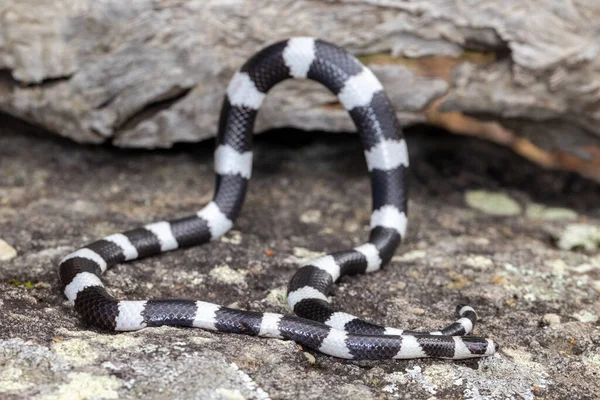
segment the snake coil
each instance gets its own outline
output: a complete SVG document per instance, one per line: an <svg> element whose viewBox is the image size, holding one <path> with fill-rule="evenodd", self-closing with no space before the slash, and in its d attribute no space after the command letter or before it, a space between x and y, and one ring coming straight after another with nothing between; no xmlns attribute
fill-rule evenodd
<svg viewBox="0 0 600 400"><path fill-rule="evenodd" d="M59 264L59 272L65 294L86 323L103 330L130 331L161 325L196 327L209 330L292 340L302 345L332 356L350 359L401 359L427 357L459 359L493 355L498 348L491 340L467 335L472 331L477 318L474 310L468 306L457 307L458 320L442 330L433 332L414 332L376 325L332 308L327 295L332 286L341 276L377 271L390 260L405 233L407 221L407 200L406 177L409 164L407 148L393 109L375 75L348 52L325 41L304 37L297 37L268 46L250 58L231 80L221 111L215 155L216 188L213 200L195 215L171 221L161 221L96 241L66 256ZM180 248L198 245L218 238L229 230L240 213L252 167L252 140L255 117L266 94L274 85L288 78L310 79L321 83L336 95L355 123L363 146L372 185L371 233L368 242L351 250L339 251L311 260L300 268L291 279L288 289L288 303L297 316L237 310L201 301L183 300L117 300L106 291L100 279L101 274L115 264L142 258Z"/></svg>

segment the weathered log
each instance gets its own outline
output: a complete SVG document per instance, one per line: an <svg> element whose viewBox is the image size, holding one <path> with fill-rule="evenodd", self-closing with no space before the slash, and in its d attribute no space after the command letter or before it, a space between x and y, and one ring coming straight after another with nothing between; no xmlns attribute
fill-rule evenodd
<svg viewBox="0 0 600 400"><path fill-rule="evenodd" d="M596 1L529 0L478 1L450 0L249 1L139 0L123 2L114 0L1 0L0 5L0 110L79 142L100 143L107 141L123 147L168 147L177 142L195 142L214 135L219 109L228 79L249 55L269 42L295 35L317 36L344 46L362 58L382 80L404 124L426 122L442 126L454 132L478 135L503 144L544 166L568 168L600 180L600 4ZM333 96L309 82L285 82L268 97L257 122L257 131L285 126L341 132L354 130L350 120Z"/></svg>

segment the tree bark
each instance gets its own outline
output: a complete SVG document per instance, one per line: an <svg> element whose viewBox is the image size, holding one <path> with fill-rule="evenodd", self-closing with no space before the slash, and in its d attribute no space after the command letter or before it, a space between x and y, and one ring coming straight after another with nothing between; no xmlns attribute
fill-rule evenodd
<svg viewBox="0 0 600 400"><path fill-rule="evenodd" d="M344 47L360 57L382 81L403 124L431 123L459 133L476 135L503 144L543 166L570 169L600 180L600 3L595 0L350 0L346 1L218 0L0 0L0 110L82 143L102 143L107 141L122 147L166 148L178 142L195 142L215 135L221 101L229 78L245 59L266 44L292 36L305 35L320 37ZM354 130L345 111L331 94L310 82L284 82L268 96L257 121L257 132L280 126L341 132Z"/></svg>

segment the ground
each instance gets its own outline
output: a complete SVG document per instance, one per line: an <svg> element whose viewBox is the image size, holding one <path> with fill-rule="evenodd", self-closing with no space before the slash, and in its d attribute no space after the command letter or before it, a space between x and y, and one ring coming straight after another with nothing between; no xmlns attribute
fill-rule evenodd
<svg viewBox="0 0 600 400"><path fill-rule="evenodd" d="M210 200L213 184L212 143L182 145L165 152L125 151L105 146L83 146L49 137L36 129L1 116L0 155L0 398L147 398L258 399L309 398L354 399L385 398L426 399L590 399L600 397L600 332L597 324L600 313L599 186L572 174L541 170L498 146L417 126L408 133L411 156L411 182L409 234L391 263L382 271L370 275L343 278L333 291L334 303L344 310L390 326L433 330L451 322L455 305L467 302L477 309L481 320L476 333L495 340L503 347L498 355L486 359L465 361L429 360L353 362L334 359L285 341L207 332L195 329L162 328L115 334L92 331L82 324L59 290L55 261L79 246L100 237L153 221L191 214ZM105 285L119 298L192 298L258 311L290 312L284 302L285 287L301 260L318 252L341 250L362 243L368 235L370 188L363 156L356 137L280 130L257 137L254 172L244 209L233 231L217 242L115 267L104 276Z"/></svg>

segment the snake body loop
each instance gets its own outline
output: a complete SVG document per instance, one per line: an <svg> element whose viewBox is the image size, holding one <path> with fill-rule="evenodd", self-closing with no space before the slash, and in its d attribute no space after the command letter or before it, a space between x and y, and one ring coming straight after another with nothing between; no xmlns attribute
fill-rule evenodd
<svg viewBox="0 0 600 400"><path fill-rule="evenodd" d="M213 200L195 215L171 221L161 221L96 241L66 256L59 264L59 272L65 294L86 323L102 330L127 331L162 325L196 327L209 330L292 340L302 345L332 356L350 359L401 359L427 357L458 359L493 355L498 347L490 340L468 335L478 318L470 306L458 306L458 320L440 331L416 332L380 326L333 309L327 296L332 286L343 275L375 272L389 261L405 234L407 221L407 198L406 177L409 164L407 148L393 109L375 75L354 57L342 49L326 42L312 38L298 37L270 45L249 59L232 78L222 107L215 156L216 188ZM353 249L336 252L312 260L301 267L291 279L288 289L288 301L296 316L238 310L201 301L183 300L117 300L106 291L100 279L101 274L115 264L142 258L177 249L202 244L218 238L229 230L240 213L252 167L252 139L255 117L267 92L276 84L289 78L308 79L320 82L336 95L355 123L362 143L371 179L373 212L370 220L371 232L368 242Z"/></svg>

